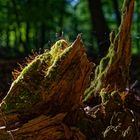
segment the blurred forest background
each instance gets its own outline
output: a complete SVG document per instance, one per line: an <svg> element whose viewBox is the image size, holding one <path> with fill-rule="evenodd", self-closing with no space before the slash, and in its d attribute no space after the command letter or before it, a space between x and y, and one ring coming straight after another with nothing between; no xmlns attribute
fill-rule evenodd
<svg viewBox="0 0 140 140"><path fill-rule="evenodd" d="M66 38L69 42L74 41L78 33L82 33L85 46L89 59L97 63L106 53L110 44L109 39L109 34L111 30L117 31L119 25L121 20L121 9L123 0L0 0L0 95L1 97L6 94L12 81L12 73L11 73L14 68L18 67L17 62L21 63L25 57L31 54L32 50L39 52L45 48L49 49L52 44L60 38ZM133 18L132 37L132 47L133 59L131 69L131 81L140 80L140 7L140 0L136 0L134 13Z"/></svg>

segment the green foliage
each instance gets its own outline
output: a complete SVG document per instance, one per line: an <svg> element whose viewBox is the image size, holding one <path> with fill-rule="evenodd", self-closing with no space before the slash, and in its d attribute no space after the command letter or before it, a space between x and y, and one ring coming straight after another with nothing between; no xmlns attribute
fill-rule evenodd
<svg viewBox="0 0 140 140"><path fill-rule="evenodd" d="M80 32L82 32L85 34L84 39L89 38L90 27L87 23L89 20L88 4L87 1L80 2L78 1L73 6L71 1L65 0L60 0L59 2L55 0L43 0L39 1L35 0L32 1L28 0L21 0L23 1L15 0L10 0L12 1L7 0L3 1L4 0L0 0L0 6L2 10L0 12L0 46L3 47L7 47L17 53L15 57L21 54L23 55L27 55L31 50L31 49L38 50L41 46L41 48L50 46L49 42L52 42L58 39L62 36L71 40ZM83 23L81 25L77 24L79 23ZM9 57L11 57L11 54L9 54ZM63 34L64 31L64 36Z"/></svg>
<svg viewBox="0 0 140 140"><path fill-rule="evenodd" d="M40 48L49 48L52 41L58 40L61 36L71 41L79 33L83 33L83 39L87 48L89 47L90 53L95 50L92 49L99 50L96 43L96 39L92 37L93 33L92 28L91 18L89 10L88 1L82 0L78 1L70 0L60 0L59 2L55 0L41 0L39 1L35 0L29 1L31 0L21 0L23 1L15 0L0 0L0 9L1 7L0 15L0 46L2 50L6 48L11 52L5 56L0 57L20 57L24 55L28 55L32 49L37 50ZM140 11L139 8L140 2L136 0L132 31L132 39L133 47L132 51L135 53L140 53L140 36L139 38L140 26L139 16ZM118 25L117 21L116 12L114 8L113 1L109 1L105 0L101 4L105 18L111 30L117 30ZM121 7L123 0L118 1L118 11L121 11L120 5ZM97 52L93 52L94 55Z"/></svg>

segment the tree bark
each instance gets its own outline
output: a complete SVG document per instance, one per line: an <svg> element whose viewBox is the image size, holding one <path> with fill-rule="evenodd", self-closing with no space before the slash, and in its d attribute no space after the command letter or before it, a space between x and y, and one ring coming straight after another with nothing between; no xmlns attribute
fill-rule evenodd
<svg viewBox="0 0 140 140"><path fill-rule="evenodd" d="M113 0L113 4L115 12L118 25L119 26L121 22L121 16L119 11L119 7L118 0Z"/></svg>
<svg viewBox="0 0 140 140"><path fill-rule="evenodd" d="M87 58L80 34L71 46L64 40L57 41L52 47L50 51L46 51L42 54L39 55L32 60L32 57L28 58L28 65L20 72L16 71L15 76L18 72L19 75L12 84L11 87L6 96L2 101L0 105L0 139L3 140L7 139L10 140L23 140L21 139L31 140L75 140L139 140L138 123L135 113L132 109L130 110L126 104L126 93L125 89L128 79L128 72L131 54L130 47L130 30L133 10L134 0L129 1L125 0L124 3L122 19L123 19L118 33L114 39L113 32L110 37L111 44L108 55L102 59L96 70L100 72L105 72L102 74L97 72L95 76L95 82L99 82L102 84L97 86L100 88L101 103L91 109L89 106L84 107L82 99L85 90L91 81L92 70L94 66ZM110 60L109 63L105 63L108 59ZM121 68L121 74L120 71L120 66Z"/></svg>
<svg viewBox="0 0 140 140"><path fill-rule="evenodd" d="M106 56L101 60L99 65L96 68L95 72L95 76L91 83L90 87L89 87L85 93L85 100L91 100L88 98L94 98L94 95L100 93L101 89L106 88L110 91L116 90L116 89L123 92L128 84L129 74L129 68L131 61L131 32L130 34L131 28L132 18L134 6L134 1L132 0L129 2L126 0L124 3L122 10L122 21L118 32L116 36L114 31L110 35L110 40L111 44L108 52Z"/></svg>
<svg viewBox="0 0 140 140"><path fill-rule="evenodd" d="M58 41L52 48L51 51L46 52L39 56L34 59L28 66L23 69L21 73L13 83L7 95L4 99L1 104L1 109L0 126L6 126L10 133L5 130L0 131L0 138L9 137L19 140L24 138L28 140L33 139L39 140L44 139L56 140L65 139L75 139L85 140L85 136L76 126L78 122L84 115L82 108L82 96L89 82L89 78L93 65L93 64L89 62L86 56L82 41L80 36L78 36L75 42L70 46L63 40ZM13 132L12 130L18 128L17 131ZM30 129L33 125L35 129ZM16 71L15 75L20 72ZM36 122L38 125L34 126Z"/></svg>
<svg viewBox="0 0 140 140"><path fill-rule="evenodd" d="M29 53L30 48L28 47L30 46L29 41L29 35L30 27L29 22L26 22L26 41L25 45L26 43L25 50L26 55L30 54Z"/></svg>
<svg viewBox="0 0 140 140"><path fill-rule="evenodd" d="M15 0L12 0L11 2L15 13L17 25L19 34L19 38L18 36L19 40L19 45L20 43L23 44L23 41L21 37L21 31L20 30L21 26L19 13L17 8L17 4Z"/></svg>
<svg viewBox="0 0 140 140"><path fill-rule="evenodd" d="M101 5L101 0L88 0L89 4L89 9L91 14L91 18L93 27L92 26L93 30L93 34L97 37L97 39L99 50L99 54L101 55L100 58L102 58L106 54L110 44L109 38L109 34L110 30L109 29L103 13Z"/></svg>

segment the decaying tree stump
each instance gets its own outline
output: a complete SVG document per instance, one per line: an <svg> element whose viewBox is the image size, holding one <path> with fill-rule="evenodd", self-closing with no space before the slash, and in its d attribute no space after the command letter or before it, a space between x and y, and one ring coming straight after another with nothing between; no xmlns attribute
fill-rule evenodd
<svg viewBox="0 0 140 140"><path fill-rule="evenodd" d="M110 40L111 44L108 53L100 62L99 66L96 67L94 80L93 78L90 85L86 90L83 98L85 103L89 103L92 102L94 97L100 96L101 98L101 104L96 106L86 112L88 112L97 122L97 117L100 122L101 128L100 126L97 132L95 128L95 130L97 135L98 135L99 139L112 140L110 139L121 140L132 140L132 139L136 140L140 139L138 129L138 124L135 112L134 111L129 109L126 104L126 101L128 97L128 93L126 90L127 85L128 87L129 73L129 68L131 61L131 36L130 32L133 12L134 6L134 0L125 0L124 3L122 10L122 20L117 36L113 31L110 35Z"/></svg>
<svg viewBox="0 0 140 140"><path fill-rule="evenodd" d="M123 9L122 22L120 26L118 34L115 36L113 31L110 36L111 45L107 56L101 60L100 64L95 71L95 76L93 81L90 81L94 66L94 64L87 59L81 36L79 35L73 44L69 45L65 40L59 40L53 45L50 51L48 50L37 56L32 60L28 60L28 64L21 72L17 71L14 72L14 77L16 78L12 84L10 89L6 96L2 101L0 105L0 140L114 140L139 140L138 131L138 126L137 119L134 112L125 105L126 96L127 94L125 90L128 82L129 74L129 67L131 58L130 31L133 10L134 4L134 0L124 0L124 5ZM88 106L84 109L83 101L89 101L98 93L102 100L100 104L92 108Z"/></svg>
<svg viewBox="0 0 140 140"><path fill-rule="evenodd" d="M18 140L23 139L35 139L39 140L44 139L51 139L49 140L58 139L86 139L83 133L77 128L73 126L78 120L80 116L82 116L83 112L80 108L82 107L82 96L88 84L90 79L90 75L93 67L93 63L90 63L87 58L80 34L73 44L69 46L66 41L62 40L58 41L51 49L51 51L47 51L37 57L25 67L17 78L12 84L10 89L7 95L3 100L1 104L1 111L0 126L5 126L7 127L0 132L0 140L4 137L10 137L9 134L13 137Z"/></svg>
<svg viewBox="0 0 140 140"><path fill-rule="evenodd" d="M132 20L134 5L134 0L125 0L124 3L122 10L122 20L120 25L119 30L116 36L115 37L115 32L111 32L110 36L110 40L111 44L109 48L109 50L107 54L100 62L99 66L97 66L95 72L95 76L91 83L90 87L86 90L84 100L86 101L91 99L95 94L99 94L102 88L106 88L107 90L112 91L116 90L116 89L123 92L128 84L129 74L129 68L131 61L131 32L130 34Z"/></svg>

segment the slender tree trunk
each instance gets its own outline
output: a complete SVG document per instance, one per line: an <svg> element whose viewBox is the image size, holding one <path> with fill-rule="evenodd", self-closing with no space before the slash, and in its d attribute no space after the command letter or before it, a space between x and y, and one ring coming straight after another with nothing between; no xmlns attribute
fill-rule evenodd
<svg viewBox="0 0 140 140"><path fill-rule="evenodd" d="M139 2L138 0L136 9L138 14L137 21L137 26L136 24L137 28L137 33L139 36L135 37L137 38L137 46L139 53L140 51L140 10L139 8L140 4L140 0Z"/></svg>
<svg viewBox="0 0 140 140"><path fill-rule="evenodd" d="M15 40L14 45L17 46L18 42L18 38L16 26L14 26L15 38Z"/></svg>
<svg viewBox="0 0 140 140"><path fill-rule="evenodd" d="M30 26L28 21L26 24L26 44L25 42L26 46L25 53L28 54L29 52L29 32Z"/></svg>
<svg viewBox="0 0 140 140"><path fill-rule="evenodd" d="M7 1L7 8L8 6L7 11L7 23L6 36L6 46L9 47L9 23L10 25L9 20L9 3Z"/></svg>
<svg viewBox="0 0 140 140"><path fill-rule="evenodd" d="M38 42L38 28L37 24L33 25L36 26L34 28L35 32L34 37L34 43L37 51L39 49Z"/></svg>
<svg viewBox="0 0 140 140"><path fill-rule="evenodd" d="M89 4L89 9L91 14L91 18L93 27L91 28L93 28L93 32L94 34L97 38L97 40L99 48L99 52L102 58L105 54L106 54L110 44L109 38L109 34L110 32L108 26L104 17L104 16L101 5L101 1L99 0L88 0Z"/></svg>
<svg viewBox="0 0 140 140"><path fill-rule="evenodd" d="M27 56L30 50L29 46L30 47L29 33L30 31L30 20L28 18L26 21L26 36L25 49L25 53ZM30 2L32 1L28 0L26 2L27 8L28 6L28 12L31 4Z"/></svg>
<svg viewBox="0 0 140 140"><path fill-rule="evenodd" d="M118 0L113 0L113 4L115 12L118 25L119 26L121 22L121 16L119 10Z"/></svg>
<svg viewBox="0 0 140 140"><path fill-rule="evenodd" d="M77 35L78 31L78 24L79 24L76 16L75 13L79 4L80 3L77 3L74 8L74 10L73 21L76 21L72 24L74 24L74 30L76 33Z"/></svg>
<svg viewBox="0 0 140 140"><path fill-rule="evenodd" d="M9 47L9 27L7 27L6 34L6 46Z"/></svg>
<svg viewBox="0 0 140 140"><path fill-rule="evenodd" d="M43 49L45 44L45 32L46 28L45 30L45 25L42 21L40 28L40 36L39 40L40 48Z"/></svg>
<svg viewBox="0 0 140 140"><path fill-rule="evenodd" d="M15 12L16 20L19 32L19 37L20 43L23 43L21 36L20 25L19 12L18 14L17 4L15 0L11 0L11 2L13 6L14 12Z"/></svg>
<svg viewBox="0 0 140 140"><path fill-rule="evenodd" d="M59 18L58 25L60 29L59 29L58 33L58 37L61 37L59 38L63 37L63 25L64 17L65 9L66 1L64 0L62 0L61 9L60 13L61 13Z"/></svg>

